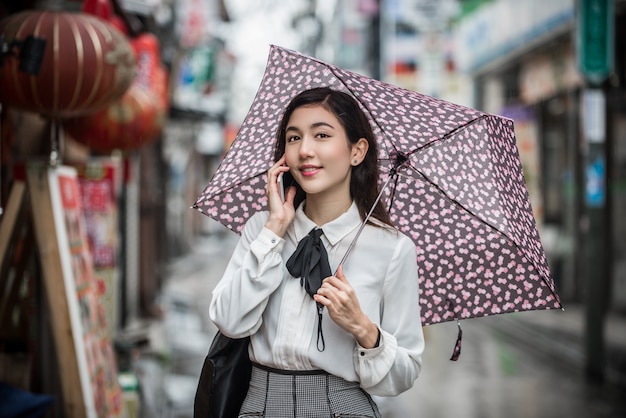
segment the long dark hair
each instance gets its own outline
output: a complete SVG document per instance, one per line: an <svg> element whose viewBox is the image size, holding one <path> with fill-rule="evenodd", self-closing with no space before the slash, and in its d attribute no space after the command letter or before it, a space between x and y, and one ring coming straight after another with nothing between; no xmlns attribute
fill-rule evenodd
<svg viewBox="0 0 626 418"><path fill-rule="evenodd" d="M346 93L326 87L320 87L301 92L290 102L285 111L277 131L274 157L274 161L278 161L285 152L286 140L286 128L292 113L298 108L305 106L320 106L335 115L342 125L345 131L350 144L355 144L361 138L365 138L370 145L362 163L352 167L350 193L358 208L362 220L365 218L373 206L379 193L378 145L370 124L366 116L354 98ZM387 211L382 202L379 201L370 216L387 225L393 226ZM297 190L296 197L294 203L296 207L304 200L305 194L301 186L294 182Z"/></svg>

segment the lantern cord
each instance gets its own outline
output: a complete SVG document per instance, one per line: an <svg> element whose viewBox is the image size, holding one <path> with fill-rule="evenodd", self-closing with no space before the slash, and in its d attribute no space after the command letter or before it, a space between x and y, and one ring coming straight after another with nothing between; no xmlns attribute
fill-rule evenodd
<svg viewBox="0 0 626 418"><path fill-rule="evenodd" d="M49 163L51 167L55 167L59 165L60 159L61 148L60 143L60 134L59 123L56 119L52 121L51 138L51 144L50 159Z"/></svg>

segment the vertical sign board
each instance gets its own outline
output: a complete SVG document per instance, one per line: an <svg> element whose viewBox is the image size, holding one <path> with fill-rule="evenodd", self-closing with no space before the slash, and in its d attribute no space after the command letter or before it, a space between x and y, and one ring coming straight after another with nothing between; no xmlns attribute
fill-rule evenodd
<svg viewBox="0 0 626 418"><path fill-rule="evenodd" d="M48 167L42 164L30 164L27 169L27 181L31 198L36 234L41 260L45 286L51 312L54 336L59 363L60 377L67 416L76 417L103 418L120 417L123 413L122 395L117 378L117 370L111 342L108 336L105 313L94 282L94 270L88 243L76 169L69 167Z"/></svg>
<svg viewBox="0 0 626 418"><path fill-rule="evenodd" d="M79 183L88 240L93 262L96 287L102 303L105 309L110 338L114 336L117 330L119 305L119 272L118 253L119 249L118 236L118 213L117 204L118 192L121 182L121 163L112 159L97 159L84 164L75 165L78 173Z"/></svg>
<svg viewBox="0 0 626 418"><path fill-rule="evenodd" d="M601 84L609 75L613 68L614 20L613 0L577 0L577 23L576 27L577 33L578 65L581 72L590 83Z"/></svg>
<svg viewBox="0 0 626 418"><path fill-rule="evenodd" d="M606 180L607 176L606 167L605 143L606 139L606 99L603 90L599 88L588 88L581 91L581 119L585 141L589 144L589 148L587 152L585 172L585 200L588 208L603 208L606 203Z"/></svg>

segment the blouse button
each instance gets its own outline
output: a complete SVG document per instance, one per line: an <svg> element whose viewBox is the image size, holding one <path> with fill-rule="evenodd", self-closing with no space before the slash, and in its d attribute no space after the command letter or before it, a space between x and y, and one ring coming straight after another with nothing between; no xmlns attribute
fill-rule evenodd
<svg viewBox="0 0 626 418"><path fill-rule="evenodd" d="M365 356L365 352L363 351L361 351L360 354L361 356Z"/></svg>
<svg viewBox="0 0 626 418"><path fill-rule="evenodd" d="M276 243L276 239L272 238L271 241L272 244L275 244Z"/></svg>

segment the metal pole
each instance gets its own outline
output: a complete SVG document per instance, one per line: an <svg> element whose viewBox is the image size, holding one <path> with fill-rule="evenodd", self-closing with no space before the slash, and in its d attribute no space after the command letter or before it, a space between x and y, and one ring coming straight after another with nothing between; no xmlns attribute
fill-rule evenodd
<svg viewBox="0 0 626 418"><path fill-rule="evenodd" d="M2 127L2 116L3 108L1 102L0 105L0 164L2 161L2 150L3 146ZM3 212L2 187L2 183L3 181L2 174L2 168L0 168L0 219L2 218Z"/></svg>
<svg viewBox="0 0 626 418"><path fill-rule="evenodd" d="M585 308L585 374L588 380L594 383L602 383L604 379L605 357L605 334L604 329L607 300L606 287L610 270L610 258L607 237L609 233L607 216L609 204L607 196L607 181L606 118L606 88L593 88L584 91L582 97L583 128L586 144L586 153L584 161L587 235L584 242L586 261L585 287L586 291Z"/></svg>

